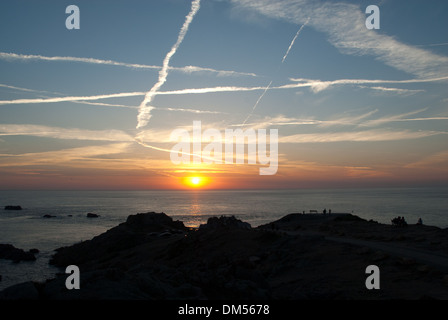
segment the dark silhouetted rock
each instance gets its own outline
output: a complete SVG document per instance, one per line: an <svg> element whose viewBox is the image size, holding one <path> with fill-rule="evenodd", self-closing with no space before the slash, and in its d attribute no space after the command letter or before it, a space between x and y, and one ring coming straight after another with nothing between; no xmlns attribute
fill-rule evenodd
<svg viewBox="0 0 448 320"><path fill-rule="evenodd" d="M46 214L42 217L45 218L52 218L56 217L56 216L48 214Z"/></svg>
<svg viewBox="0 0 448 320"><path fill-rule="evenodd" d="M347 216L337 220L338 214L324 215L293 214L275 221L276 230L269 224L262 228L255 228L233 217L210 218L207 224L196 230L185 227L182 222L174 221L163 213L150 213L130 215L125 222L89 240L56 250L52 263L63 268L74 263L81 269L80 290L67 290L65 286L67 274L61 273L43 283L27 283L8 288L0 293L0 299L58 299L96 300L100 299L131 300L163 299L174 300L194 299L199 300L259 300L336 299L340 300L367 299L409 299L413 300L425 297L444 300L448 299L446 268L441 272L431 263L421 266L419 261L410 257L401 258L401 254L393 251L374 249L382 243L375 241L372 248L365 240L360 248L356 243L370 234L390 238L385 247L400 245L396 249L402 248L402 241L394 240L390 235L404 234L408 240L403 240L411 247L416 236L425 237L425 241L415 243L426 251L438 250L444 253L448 242L448 230L437 229L410 225L406 228L395 228L389 225L377 224ZM381 262L381 270L387 270L388 284L375 292L363 289L366 278L364 271L367 264ZM346 238L335 238L335 231L346 233ZM439 239L437 248L428 241Z"/></svg>
<svg viewBox="0 0 448 320"><path fill-rule="evenodd" d="M11 260L15 262L26 261L32 261L37 260L32 252L27 252L22 249L16 248L13 245L9 244L0 244L0 258L2 259L6 259Z"/></svg>
<svg viewBox="0 0 448 320"><path fill-rule="evenodd" d="M141 213L134 215L130 215L125 222L92 239L67 247L56 249L56 253L49 263L63 267L72 264L80 266L84 263L94 260L106 254L113 254L122 250L136 247L147 242L150 237L150 232L164 232L169 231L173 234L178 233L175 231L186 231L187 229L182 222L174 220L163 213L149 212L151 213Z"/></svg>
<svg viewBox="0 0 448 320"><path fill-rule="evenodd" d="M92 213L87 213L86 217L91 218L97 218L100 216L98 214Z"/></svg>
<svg viewBox="0 0 448 320"><path fill-rule="evenodd" d="M135 215L130 215L127 219L125 224L130 227L136 229L144 229L147 231L160 232L172 229L185 230L186 228L182 221L175 221L164 213L147 212L149 213L139 213Z"/></svg>
<svg viewBox="0 0 448 320"><path fill-rule="evenodd" d="M0 292L0 300L35 300L39 299L39 293L34 283L29 281L23 283L17 284L7 288Z"/></svg>
<svg viewBox="0 0 448 320"><path fill-rule="evenodd" d="M8 205L4 207L4 210L22 210L22 207L19 205Z"/></svg>
<svg viewBox="0 0 448 320"><path fill-rule="evenodd" d="M205 225L200 225L199 229L202 230L228 229L234 229L232 228L243 229L251 229L251 225L248 223L235 218L234 216L228 217L220 216L222 217L210 217Z"/></svg>

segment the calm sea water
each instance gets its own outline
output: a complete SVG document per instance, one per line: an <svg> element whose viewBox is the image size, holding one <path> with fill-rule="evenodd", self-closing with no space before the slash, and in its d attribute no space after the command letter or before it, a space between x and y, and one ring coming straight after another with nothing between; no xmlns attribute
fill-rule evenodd
<svg viewBox="0 0 448 320"><path fill-rule="evenodd" d="M316 210L331 209L333 213L342 212L353 213L365 219L371 219L383 223L389 223L393 217L404 216L408 223L416 223L420 217L425 224L448 228L448 188L376 188L375 189L293 190L185 191L0 191L0 243L10 243L25 250L36 248L40 250L37 261L15 264L9 261L0 259L0 274L3 278L0 282L0 290L17 282L50 278L58 270L48 266L48 260L56 248L89 239L125 221L128 215L149 211L163 212L177 220L183 221L185 225L196 227L203 223L211 216L233 215L255 227L278 219L290 213ZM20 211L7 211L1 209L7 205L20 205L24 209ZM93 219L85 218L88 212L99 214L101 218ZM46 214L57 216L50 219L41 218Z"/></svg>

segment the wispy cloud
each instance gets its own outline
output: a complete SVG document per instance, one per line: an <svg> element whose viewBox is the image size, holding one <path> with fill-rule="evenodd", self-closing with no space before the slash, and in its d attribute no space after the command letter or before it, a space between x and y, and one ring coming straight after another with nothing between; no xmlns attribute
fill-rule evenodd
<svg viewBox="0 0 448 320"><path fill-rule="evenodd" d="M20 54L16 53L0 52L0 59L10 61L18 60L19 61L30 61L71 62L92 64L101 65L106 65L130 68L135 69L160 70L162 66L140 64L120 62L112 60L106 60L102 59L81 57L61 56L48 56L29 54ZM191 66L177 67L169 66L167 70L180 72L188 74L195 73L212 73L218 76L248 76L253 77L258 76L254 73L250 73L227 70L218 70L211 68L196 66Z"/></svg>
<svg viewBox="0 0 448 320"><path fill-rule="evenodd" d="M43 98L26 99L4 100L0 100L0 105L23 104L53 103L71 101L81 101L98 100L112 98L116 98L137 96L141 96L145 94L144 92L127 92L123 93L106 94L90 96L67 96L63 97Z"/></svg>
<svg viewBox="0 0 448 320"><path fill-rule="evenodd" d="M359 124L359 126L378 126L386 123L395 122L404 122L425 121L448 120L448 117L444 116L419 117L417 118L408 118L410 116L421 113L427 110L429 108L425 108L416 110L396 115L390 115L376 119L365 121Z"/></svg>
<svg viewBox="0 0 448 320"><path fill-rule="evenodd" d="M146 94L144 99L140 105L137 119L138 119L137 129L146 126L149 121L151 117L151 111L153 107L149 105L154 97L156 92L159 90L166 81L168 75L168 71L169 63L171 58L176 52L178 48L182 42L189 28L189 26L200 7L200 0L194 0L191 5L191 9L189 13L186 17L185 21L179 33L176 43L172 47L165 57L163 61L162 68L159 72L158 80L154 86Z"/></svg>
<svg viewBox="0 0 448 320"><path fill-rule="evenodd" d="M25 124L0 124L0 136L20 136L18 135L43 137L61 139L85 140L90 141L125 141L130 142L134 141L133 137L123 131L114 129L110 130L91 130L75 128L64 128L39 125Z"/></svg>
<svg viewBox="0 0 448 320"><path fill-rule="evenodd" d="M269 116L259 119L251 123L232 125L236 127L247 126L254 129L261 128L284 126L291 126L312 125L320 128L337 127L349 126L354 127L371 127L380 126L387 123L396 122L429 121L441 121L448 120L448 116L436 116L412 118L410 116L418 114L428 110L428 108L425 108L416 110L396 115L390 115L374 119L370 119L374 114L378 113L378 109L372 110L359 115L338 115L328 119L303 118L295 117L287 117L283 115Z"/></svg>
<svg viewBox="0 0 448 320"><path fill-rule="evenodd" d="M310 87L312 91L316 93L324 90L336 85L353 85L376 84L407 84L424 83L437 82L448 81L448 76L441 77L422 79L417 79L395 80L369 79L340 79L327 81L311 79L299 78L290 78L290 81L297 82L302 87ZM290 86L293 87L293 85Z"/></svg>
<svg viewBox="0 0 448 320"><path fill-rule="evenodd" d="M410 163L406 165L405 164L405 168L424 168L422 169L438 167L439 168L444 170L442 171L448 171L448 150L444 150L424 157L421 159L415 162Z"/></svg>
<svg viewBox="0 0 448 320"><path fill-rule="evenodd" d="M37 90L20 87L3 84L0 84L0 87L16 90L21 91L33 93L42 93L49 94L47 93L54 94L59 94L59 93L47 91L41 90Z"/></svg>
<svg viewBox="0 0 448 320"><path fill-rule="evenodd" d="M426 90L416 89L409 89L395 88L387 87L375 86L371 87L365 86L358 86L361 88L366 88L385 93L395 93L401 95L410 95L415 94L420 92L424 92Z"/></svg>
<svg viewBox="0 0 448 320"><path fill-rule="evenodd" d="M392 141L403 140L416 139L443 134L448 134L448 132L432 131L417 131L403 130L399 131L374 129L376 130L369 130L353 132L342 132L320 133L298 134L281 137L279 139L279 143L317 143L340 142L363 142L386 141Z"/></svg>
<svg viewBox="0 0 448 320"><path fill-rule="evenodd" d="M344 54L372 56L377 59L394 68L422 78L434 78L448 75L448 57L442 56L422 48L405 44L390 36L369 30L365 26L365 14L358 5L345 2L319 2L310 0L281 1L277 0L232 0L233 3L243 8L255 11L272 18L282 19L296 24L303 23L310 17L310 26L328 35L328 41Z"/></svg>

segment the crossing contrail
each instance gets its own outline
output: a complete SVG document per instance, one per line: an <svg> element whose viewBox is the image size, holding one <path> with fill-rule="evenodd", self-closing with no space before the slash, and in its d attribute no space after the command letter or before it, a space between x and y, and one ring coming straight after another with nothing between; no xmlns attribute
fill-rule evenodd
<svg viewBox="0 0 448 320"><path fill-rule="evenodd" d="M253 107L253 108L246 118L243 123L244 126L248 120L252 115L259 103L270 87L272 83L272 79L266 88L265 88L263 92L258 99Z"/></svg>
<svg viewBox="0 0 448 320"><path fill-rule="evenodd" d="M301 27L300 27L295 36L291 42L289 47L288 48L283 58L282 59L282 63L284 62L289 53L291 49L294 44L295 41L301 32L302 30L306 25L309 21L310 19L309 17Z"/></svg>
<svg viewBox="0 0 448 320"><path fill-rule="evenodd" d="M251 111L246 118L243 123L244 126L246 123L252 115L263 97L269 89L273 81L271 80L270 82L258 99L254 105ZM301 26L292 40L285 54L282 59L281 63L283 64L289 53L295 41L301 32L305 25L309 22L310 18L308 18L302 26Z"/></svg>
<svg viewBox="0 0 448 320"><path fill-rule="evenodd" d="M171 58L176 52L179 46L182 42L188 30L189 26L200 7L200 0L194 0L191 5L191 9L189 13L186 17L185 21L180 31L176 42L171 49L164 58L162 68L159 72L158 80L154 86L146 94L144 99L139 107L139 113L137 119L138 120L137 129L141 128L147 125L151 117L151 111L153 107L149 105L157 92L166 81L168 73L169 63Z"/></svg>

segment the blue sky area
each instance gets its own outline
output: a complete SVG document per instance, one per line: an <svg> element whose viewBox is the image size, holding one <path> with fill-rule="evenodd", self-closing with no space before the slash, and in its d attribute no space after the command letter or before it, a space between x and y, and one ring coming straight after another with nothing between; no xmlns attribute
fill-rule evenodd
<svg viewBox="0 0 448 320"><path fill-rule="evenodd" d="M2 189L59 188L135 189L182 188L177 181L186 175L197 174L210 178L210 188L266 188L446 185L448 178L448 130L448 2L440 0L380 1L248 0L72 1L6 1L0 1L0 176L9 183ZM259 177L257 165L174 165L170 160L170 133L177 128L191 129L194 120L201 120L203 128L228 129L232 128L279 129L279 166L276 175ZM80 10L80 29L67 30L65 8L76 4ZM365 8L376 4L380 11L380 29L367 29ZM152 90L154 94L145 102L145 94ZM168 62L165 76L162 75L164 61Z"/></svg>

